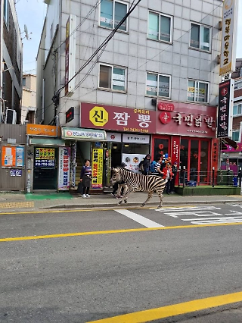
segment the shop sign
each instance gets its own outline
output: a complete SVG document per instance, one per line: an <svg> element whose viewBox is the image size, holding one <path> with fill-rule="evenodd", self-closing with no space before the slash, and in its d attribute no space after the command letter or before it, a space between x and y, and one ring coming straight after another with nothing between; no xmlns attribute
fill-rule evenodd
<svg viewBox="0 0 242 323"><path fill-rule="evenodd" d="M213 139L212 142L212 168L213 170L213 166L216 172L218 167L219 151L219 141L218 139Z"/></svg>
<svg viewBox="0 0 242 323"><path fill-rule="evenodd" d="M146 155L140 154L122 154L122 162L123 162L128 166L124 167L136 173L140 172L139 171L139 163L144 159Z"/></svg>
<svg viewBox="0 0 242 323"><path fill-rule="evenodd" d="M93 148L92 153L92 188L95 189L102 189L103 175L103 149L95 148Z"/></svg>
<svg viewBox="0 0 242 323"><path fill-rule="evenodd" d="M171 145L172 145L171 148L171 160L173 165L176 161L179 168L179 165L180 155L179 157L180 149L180 137L174 136L172 136Z"/></svg>
<svg viewBox="0 0 242 323"><path fill-rule="evenodd" d="M59 150L59 170L58 185L58 189L61 190L69 190L70 186L70 147L60 147Z"/></svg>
<svg viewBox="0 0 242 323"><path fill-rule="evenodd" d="M60 127L46 125L32 124L27 124L26 131L27 135L34 136L43 136L54 137L58 137L60 133Z"/></svg>
<svg viewBox="0 0 242 323"><path fill-rule="evenodd" d="M110 130L124 132L155 133L156 131L156 112L148 110L140 109L134 109L111 106L104 106L86 103L81 103L81 119L80 123L82 127L93 128L97 128L106 130Z"/></svg>
<svg viewBox="0 0 242 323"><path fill-rule="evenodd" d="M35 159L34 166L38 168L55 168L55 149L53 148L36 148L35 151Z"/></svg>
<svg viewBox="0 0 242 323"><path fill-rule="evenodd" d="M79 140L98 141L102 141L106 140L106 132L101 130L96 130L77 128L71 128L63 127L62 130L62 137L63 139L72 140Z"/></svg>
<svg viewBox="0 0 242 323"><path fill-rule="evenodd" d="M24 165L24 147L16 147L16 167L23 167Z"/></svg>
<svg viewBox="0 0 242 323"><path fill-rule="evenodd" d="M232 123L233 115L232 117L233 97L233 92L234 82L233 80L229 80L227 81L219 84L219 100L217 130L217 137L220 138L232 137Z"/></svg>
<svg viewBox="0 0 242 323"><path fill-rule="evenodd" d="M223 7L222 33L221 55L220 72L219 74L222 75L233 72L235 70L236 54L235 56L236 46L237 29L238 7L238 0L224 0Z"/></svg>
<svg viewBox="0 0 242 323"><path fill-rule="evenodd" d="M167 111L171 112L174 111L174 104L170 103L166 103L162 101L160 101L159 103L158 101L157 107L159 111Z"/></svg>
<svg viewBox="0 0 242 323"><path fill-rule="evenodd" d="M66 123L67 123L73 120L74 118L74 107L71 107L66 113Z"/></svg>
<svg viewBox="0 0 242 323"><path fill-rule="evenodd" d="M216 125L216 114L217 112L216 107L207 106L203 105L188 104L177 102L172 102L174 106L174 111L171 112L167 111L157 111L157 134L164 134L179 135L214 138L215 137Z"/></svg>
<svg viewBox="0 0 242 323"><path fill-rule="evenodd" d="M145 135L129 134L123 134L123 143L132 143L145 144L149 144L150 142L150 137L149 135Z"/></svg>
<svg viewBox="0 0 242 323"><path fill-rule="evenodd" d="M122 142L121 133L117 133L107 132L107 141L110 142Z"/></svg>

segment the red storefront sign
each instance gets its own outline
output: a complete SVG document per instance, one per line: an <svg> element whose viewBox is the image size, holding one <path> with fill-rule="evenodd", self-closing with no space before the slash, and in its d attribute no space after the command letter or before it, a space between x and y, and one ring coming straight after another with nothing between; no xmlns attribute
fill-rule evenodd
<svg viewBox="0 0 242 323"><path fill-rule="evenodd" d="M217 171L218 167L219 153L219 140L217 139L213 139L212 142L212 161L211 165L213 170L213 166L215 171Z"/></svg>
<svg viewBox="0 0 242 323"><path fill-rule="evenodd" d="M170 108L170 111L157 111L156 134L168 134L190 136L200 137L215 138L216 132L216 107L201 105L171 102L163 102L162 105L168 104ZM171 111L171 105L175 106L174 107L173 111Z"/></svg>
<svg viewBox="0 0 242 323"><path fill-rule="evenodd" d="M125 132L155 133L156 133L156 111L153 111L141 109L133 109L122 107L109 106L96 104L85 103L81 103L81 114L80 126L86 128L92 128Z"/></svg>

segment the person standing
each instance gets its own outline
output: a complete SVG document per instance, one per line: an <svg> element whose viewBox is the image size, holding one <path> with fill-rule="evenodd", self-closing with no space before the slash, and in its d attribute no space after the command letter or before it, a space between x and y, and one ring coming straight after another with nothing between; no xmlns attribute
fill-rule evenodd
<svg viewBox="0 0 242 323"><path fill-rule="evenodd" d="M143 175L147 175L151 172L150 171L151 155L149 154L148 153L144 159L143 164L144 171L143 169Z"/></svg>
<svg viewBox="0 0 242 323"><path fill-rule="evenodd" d="M172 175L173 177L172 169L171 165L167 162L166 161L166 165L164 169L163 170L164 173L163 178L166 179L167 179L166 188L166 192L169 196L171 189L171 185Z"/></svg>
<svg viewBox="0 0 242 323"><path fill-rule="evenodd" d="M156 159L155 169L154 173L151 174L158 176L163 176L164 174L164 172L162 170L162 161L163 157L162 156L158 156Z"/></svg>
<svg viewBox="0 0 242 323"><path fill-rule="evenodd" d="M85 198L90 198L89 191L91 184L92 170L90 164L90 160L86 159L85 162L84 166L82 167L80 177L80 181L82 184L83 189L82 194L83 192L82 197Z"/></svg>
<svg viewBox="0 0 242 323"><path fill-rule="evenodd" d="M178 170L177 166L177 162L174 162L173 167L172 165L172 170L173 176L171 182L170 188L171 190L171 194L174 194L175 193L174 188L175 190L175 183Z"/></svg>

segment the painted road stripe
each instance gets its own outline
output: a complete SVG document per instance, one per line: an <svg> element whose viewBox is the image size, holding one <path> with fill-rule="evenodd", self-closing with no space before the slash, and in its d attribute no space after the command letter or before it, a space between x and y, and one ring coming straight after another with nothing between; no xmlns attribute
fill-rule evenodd
<svg viewBox="0 0 242 323"><path fill-rule="evenodd" d="M57 234L50 235L34 236L15 237L5 238L1 238L0 241L1 242L19 241L32 240L46 239L59 238L75 237L80 236L104 235L113 234L123 233L144 232L149 232L163 230L175 230L184 229L205 228L213 227L228 226L238 226L242 225L242 223L221 223L217 224L213 224L193 225L180 226L168 227L144 228L134 229L128 229L116 230L104 231L82 232L75 233Z"/></svg>
<svg viewBox="0 0 242 323"><path fill-rule="evenodd" d="M110 318L87 322L88 323L144 323L180 315L182 315L208 309L222 306L239 302L242 302L242 292L218 296L201 299L196 300L168 306L158 308L149 310L142 311L134 313L122 315Z"/></svg>
<svg viewBox="0 0 242 323"><path fill-rule="evenodd" d="M152 228L165 227L161 225L140 215L136 213L130 211L126 209L115 209L114 211L123 215L148 228Z"/></svg>

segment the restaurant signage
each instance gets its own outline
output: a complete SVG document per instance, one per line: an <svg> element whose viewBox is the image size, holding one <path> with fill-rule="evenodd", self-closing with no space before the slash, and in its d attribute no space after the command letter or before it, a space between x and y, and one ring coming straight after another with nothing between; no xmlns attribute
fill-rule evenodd
<svg viewBox="0 0 242 323"><path fill-rule="evenodd" d="M106 132L101 130L96 130L77 128L71 128L63 127L62 130L62 137L63 139L72 140L84 140L91 141L89 140L96 141L102 141L106 140Z"/></svg>
<svg viewBox="0 0 242 323"><path fill-rule="evenodd" d="M86 103L81 103L81 127L92 128L96 128L115 131L128 132L152 133L156 133L156 113L157 112L143 109L132 109L124 107L120 107L99 105Z"/></svg>
<svg viewBox="0 0 242 323"><path fill-rule="evenodd" d="M217 133L217 138L230 137L232 136L232 121L233 115L232 117L233 96L233 92L234 82L233 80L229 80L227 81L219 84L219 103L218 112Z"/></svg>

